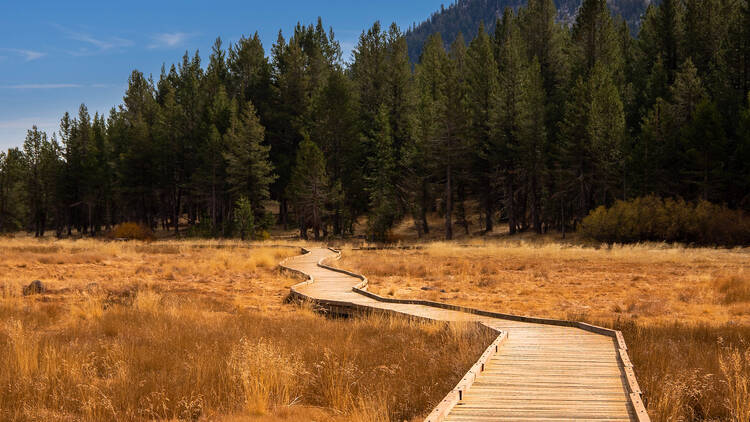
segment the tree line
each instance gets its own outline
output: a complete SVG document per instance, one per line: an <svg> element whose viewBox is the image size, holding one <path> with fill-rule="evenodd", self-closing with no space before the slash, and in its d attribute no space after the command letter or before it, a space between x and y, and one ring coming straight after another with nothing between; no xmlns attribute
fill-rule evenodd
<svg viewBox="0 0 750 422"><path fill-rule="evenodd" d="M447 239L457 230L491 231L498 224L506 224L511 232L573 229L593 208L623 199L652 195L714 202L750 210L750 9L747 0L665 0L646 9L638 36L634 38L626 22L612 17L605 0L584 0L571 28L555 23L556 9L553 0L530 0L525 8L505 10L491 34L481 26L468 43L461 35L447 47L439 33L428 37L417 65L411 64L405 35L395 24L386 29L377 23L363 32L348 64L332 30L325 30L320 18L316 25L297 25L288 41L280 32L268 58L257 34L225 47L218 38L204 67L198 52L162 71L157 81L134 70L121 105L104 115L91 116L83 104L75 117L65 114L55 134L30 129L22 149L11 149L0 155L0 232L25 228L39 235L51 229L61 236L76 232L94 235L124 220L176 231L186 224L192 233L226 237L238 230L237 214L249 215L257 228L274 224L266 206L269 198L278 202L277 224L298 227L303 236L353 235L358 221L366 221L370 238L383 241L396 223L410 216L419 235L429 232L428 213L443 214Z"/></svg>

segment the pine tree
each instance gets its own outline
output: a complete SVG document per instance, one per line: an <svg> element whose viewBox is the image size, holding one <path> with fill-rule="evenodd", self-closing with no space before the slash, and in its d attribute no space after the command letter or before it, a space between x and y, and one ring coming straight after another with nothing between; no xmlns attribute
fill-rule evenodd
<svg viewBox="0 0 750 422"><path fill-rule="evenodd" d="M715 201L720 197L717 193L722 192L728 180L722 180L727 163L726 138L721 117L718 111L716 104L704 98L695 108L690 125L683 129L684 152L688 163L684 171L689 184L698 188L700 192L700 198L706 201Z"/></svg>
<svg viewBox="0 0 750 422"><path fill-rule="evenodd" d="M449 60L445 66L446 89L444 97L446 101L444 121L445 129L445 136L443 144L439 146L438 158L442 161L443 174L445 175L444 191L445 235L446 240L451 240L453 236L454 197L457 192L463 193L467 182L464 172L468 166L467 156L470 150L467 142L469 125L469 111L467 105L467 84L466 80L467 68L467 50L463 35L459 34L450 49ZM468 232L468 223L465 216L464 203L465 198L461 195L458 206L460 222ZM484 31L484 26L480 25L478 37L488 38Z"/></svg>
<svg viewBox="0 0 750 422"><path fill-rule="evenodd" d="M200 218L199 209L201 182L199 171L201 163L200 152L204 150L210 126L205 123L205 115L209 97L204 89L205 74L201 65L201 59L197 51L191 59L187 53L183 57L183 62L178 66L177 73L175 96L177 104L179 104L181 112L178 122L179 136L179 147L176 151L176 158L179 162L178 171L180 184L183 188L183 193L186 197L187 217L189 225L195 225Z"/></svg>
<svg viewBox="0 0 750 422"><path fill-rule="evenodd" d="M380 22L375 22L371 28L361 34L357 46L353 52L353 62L350 68L351 75L356 87L359 103L358 112L360 116L362 132L365 136L370 136L376 125L377 116L380 105L386 102L386 73L385 75L387 35L381 28Z"/></svg>
<svg viewBox="0 0 750 422"><path fill-rule="evenodd" d="M566 31L555 22L557 11L553 0L530 0L526 9L521 12L519 23L522 37L525 42L529 63L536 57L539 64L546 98L554 100L551 107L547 110L548 114L555 112L555 106L561 105L562 92L569 79L570 66L565 55Z"/></svg>
<svg viewBox="0 0 750 422"><path fill-rule="evenodd" d="M204 78L201 82L204 93L209 99L215 97L218 93L219 89L224 88L229 84L229 70L226 58L226 53L222 47L223 43L219 36L213 44L209 61Z"/></svg>
<svg viewBox="0 0 750 422"><path fill-rule="evenodd" d="M410 148L408 136L411 129L408 124L408 98L403 95L408 93L401 85L403 78L403 63L399 54L404 46L398 43L399 34L391 33L394 43L389 46L389 33L383 30L380 22L375 22L372 26L361 34L357 45L352 54L353 61L348 69L353 81L358 102L357 111L360 133L359 139L362 149L363 178L365 182L365 194L367 190L367 179L373 176L377 169L370 166L372 161L365 158L374 156L377 152L372 141L378 129L378 113L382 105L387 105L389 121L393 116L394 121L398 120L402 131L399 142L406 143ZM359 208L353 213L357 215L368 212L369 194L357 201ZM407 110L407 116L396 116L394 109L398 101L398 107L404 106ZM389 65L395 73L391 77L388 73ZM397 88L398 92L390 90ZM411 185L406 190L411 191Z"/></svg>
<svg viewBox="0 0 750 422"><path fill-rule="evenodd" d="M389 119L393 137L393 148L398 177L395 181L398 200L399 213L410 212L414 216L419 215L414 206L414 200L415 194L422 190L419 181L424 177L424 173L419 170L420 165L416 165L411 159L413 153L419 144L417 137L417 115L418 95L416 84L408 54L408 48L405 36L394 22L389 28L385 38L384 79L385 103L389 110ZM418 234L423 230L417 230Z"/></svg>
<svg viewBox="0 0 750 422"><path fill-rule="evenodd" d="M58 152L48 138L46 133L39 131L35 125L27 134L23 149L23 156L26 172L25 176L28 207L31 218L31 224L35 233L35 237L44 237L55 188L54 184L58 176L55 171L57 168Z"/></svg>
<svg viewBox="0 0 750 422"><path fill-rule="evenodd" d="M498 151L493 143L491 135L491 125L498 88L498 67L495 57L494 47L489 36L485 35L476 37L470 44L467 52L466 67L467 100L469 116L468 139L469 149L472 153L473 180L474 189L478 194L484 212L485 220L484 224L486 233L493 230L494 198L493 180L495 167L499 159L497 155ZM508 20L507 12L503 19Z"/></svg>
<svg viewBox="0 0 750 422"><path fill-rule="evenodd" d="M725 37L724 33L728 28L722 0L685 0L684 26L685 30L683 44L685 56L691 60L702 75L709 75L717 65L723 52L721 44Z"/></svg>
<svg viewBox="0 0 750 422"><path fill-rule="evenodd" d="M321 230L325 230L324 222L328 212L326 205L331 196L331 187L326 168L326 161L320 148L313 142L308 139L304 139L299 146L290 184L287 189L287 193L293 204L300 231L300 238L308 239L308 230L312 228L315 240L321 240Z"/></svg>
<svg viewBox="0 0 750 422"><path fill-rule="evenodd" d="M579 78L566 105L565 117L560 126L560 138L563 143L559 174L560 185L559 189L564 201L573 205L565 214L575 222L584 217L594 204L604 204L613 200L618 194L622 178L621 156L623 148L625 123L623 106L615 83L607 70L596 66L587 82Z"/></svg>
<svg viewBox="0 0 750 422"><path fill-rule="evenodd" d="M542 234L542 190L545 185L545 179L547 171L545 157L548 151L547 146L547 133L545 125L545 105L546 99L542 74L540 64L535 57L526 70L526 74L523 80L524 103L522 108L521 129L522 136L520 145L522 176L524 180L524 189L529 193L522 195L528 198L532 226L537 233Z"/></svg>
<svg viewBox="0 0 750 422"><path fill-rule="evenodd" d="M517 170L520 165L520 150L523 136L525 104L525 93L523 89L525 84L527 61L527 55L520 33L517 19L513 18L507 30L505 41L500 50L498 87L492 119L492 145L489 149L491 169L497 175L490 181L502 189L503 195L504 210L507 217L510 233L514 235L523 224L525 202L522 197L522 181Z"/></svg>
<svg viewBox="0 0 750 422"><path fill-rule="evenodd" d="M152 135L156 142L153 148L155 155L154 160L156 169L154 172L162 191L163 210L162 211L164 220L171 220L171 225L176 235L179 235L179 222L182 209L182 198L185 188L181 168L181 152L184 146L181 136L180 123L182 116L182 109L176 100L175 89L171 82L162 74L159 95L163 103L158 107L156 117L152 129ZM110 133L117 133L118 116L115 114L110 117Z"/></svg>
<svg viewBox="0 0 750 422"><path fill-rule="evenodd" d="M226 162L222 154L227 150L224 140L231 126L237 107L236 102L229 100L223 85L219 85L218 89L207 109L207 114L205 121L208 126L208 133L202 150L200 163L196 173L196 185L200 187L200 192L205 192L201 195L203 200L208 206L212 228L216 230L222 226L225 205L228 209L232 205L224 203L222 194L225 189L224 182L226 178Z"/></svg>
<svg viewBox="0 0 750 422"><path fill-rule="evenodd" d="M276 106L272 119L275 130L269 134L269 143L271 147L271 160L276 164L275 169L278 175L272 189L274 196L281 202L280 223L286 225L287 219L287 199L285 195L286 187L290 182L294 155L303 137L303 133L308 131L309 125L310 103L312 97L310 74L306 71L308 59L302 49L301 40L297 37L292 37L287 44L280 31L278 39L272 48L272 76L276 99Z"/></svg>
<svg viewBox="0 0 750 422"><path fill-rule="evenodd" d="M393 155L393 141L388 116L388 109L381 105L376 122L377 126L372 140L375 154L369 158L371 168L377 169L368 179L369 206L370 210L368 228L371 238L376 241L383 241L387 240L388 233L398 217L397 197L394 184L396 167Z"/></svg>
<svg viewBox="0 0 750 422"><path fill-rule="evenodd" d="M416 99L414 90L411 63L409 62L407 45L404 35L394 23L390 27L386 36L386 51L384 63L385 81L385 102L389 109L389 116L394 142L394 150L397 154L396 158L399 159L401 150L404 144L411 142L414 135Z"/></svg>
<svg viewBox="0 0 750 422"><path fill-rule="evenodd" d="M639 196L654 195L667 195L673 192L673 188L669 182L672 176L669 170L673 164L678 152L674 135L674 125L672 121L668 103L659 98L643 119L637 141L631 153L631 160L636 173L634 177L636 185L635 193Z"/></svg>
<svg viewBox="0 0 750 422"><path fill-rule="evenodd" d="M606 69L613 75L617 86L621 89L623 82L623 69L622 54L617 34L606 0L583 0L571 33L579 58L577 73L588 76L596 66L600 64L600 69Z"/></svg>
<svg viewBox="0 0 750 422"><path fill-rule="evenodd" d="M569 99L566 103L564 117L560 124L560 156L557 163L556 176L557 184L556 189L557 195L556 202L561 203L561 228L564 233L568 220L582 217L591 206L593 202L593 159L589 156L588 140L586 136L589 111L590 95L588 91L588 87L583 78L579 76L569 95Z"/></svg>
<svg viewBox="0 0 750 422"><path fill-rule="evenodd" d="M676 76L674 84L670 87L671 105L671 116L676 127L681 127L689 121L698 105L706 98L707 94L697 69L693 64L691 59L687 59L682 65Z"/></svg>
<svg viewBox="0 0 750 422"><path fill-rule="evenodd" d="M351 230L354 221L352 217L367 202L360 166L362 160L362 145L357 141L359 136L357 124L356 105L352 84L341 69L330 72L325 86L317 92L313 100L312 125L310 134L311 138L321 149L328 161L327 170L331 180L340 185L343 191L340 201L334 204L332 226L335 235L342 235L344 230Z"/></svg>
<svg viewBox="0 0 750 422"><path fill-rule="evenodd" d="M92 150L91 163L93 178L92 185L94 190L93 195L95 206L94 235L98 232L102 223L107 230L112 226L111 216L110 212L113 198L113 189L112 184L114 180L114 172L112 166L113 158L111 145L107 133L106 123L104 117L97 112L94 117L92 129ZM53 135L53 144L58 145L53 133Z"/></svg>
<svg viewBox="0 0 750 422"><path fill-rule="evenodd" d="M260 123L254 108L249 102L240 114L234 118L231 126L225 137L227 149L223 156L227 163L227 182L229 186L229 191L234 197L245 196L251 203L256 217L256 221L260 221L264 215L264 201L270 198L270 186L277 177L273 172L273 165L269 159L270 146L264 145L264 129Z"/></svg>
<svg viewBox="0 0 750 422"><path fill-rule="evenodd" d="M683 13L682 9L681 2L677 0L664 0L657 8L656 16L657 46L658 50L657 54L661 59L664 64L668 77L668 82L673 83L680 60L680 41L683 35L682 22L681 22Z"/></svg>
<svg viewBox="0 0 750 422"><path fill-rule="evenodd" d="M745 94L750 91L750 1L746 0L741 0L739 4L736 14L731 21L729 29L726 59L728 64L727 77L731 86L736 90L735 95L738 99L738 104L746 101Z"/></svg>
<svg viewBox="0 0 750 422"><path fill-rule="evenodd" d="M120 128L113 141L120 155L117 171L122 197L123 221L137 221L153 227L154 210L153 206L156 202L153 197L157 178L155 161L157 156L153 134L153 128L158 114L158 110L153 83L145 78L142 73L135 71L131 74L124 101L124 107L117 115L121 122L111 122ZM177 165L176 177L178 186L182 187L185 182L181 170L183 166L182 143L171 150ZM183 127L178 125L177 139L182 139Z"/></svg>
<svg viewBox="0 0 750 422"><path fill-rule="evenodd" d="M621 193L623 176L623 150L626 134L624 108L616 83L608 71L597 67L592 74L589 82L589 86L591 98L586 135L589 139L592 156L596 165L595 179L597 183L597 192L600 196L596 203L605 204L611 202L617 197L622 197Z"/></svg>
<svg viewBox="0 0 750 422"><path fill-rule="evenodd" d="M26 218L27 209L26 209L23 197L25 192L25 179L24 175L25 165L22 152L15 148L4 152L0 152L0 233L11 232L18 230L22 227Z"/></svg>
<svg viewBox="0 0 750 422"><path fill-rule="evenodd" d="M263 124L267 126L270 124L270 108L272 104L271 65L265 55L265 51L257 31L252 38L241 37L237 43L230 46L227 55L227 66L230 72L227 90L230 98L234 98L243 103L249 101L257 108Z"/></svg>
<svg viewBox="0 0 750 422"><path fill-rule="evenodd" d="M240 196L236 203L234 210L234 221L240 233L241 240L244 241L248 235L252 238L255 230L255 220L254 211L251 203L246 196Z"/></svg>
<svg viewBox="0 0 750 422"><path fill-rule="evenodd" d="M746 211L750 211L750 93L749 91L745 104L745 106L741 113L739 127L737 133L737 144L732 156L730 168L730 174L733 178L728 195L732 202Z"/></svg>
<svg viewBox="0 0 750 422"><path fill-rule="evenodd" d="M431 206L431 195L429 184L435 174L443 175L443 167L439 165L443 160L441 156L440 146L445 145L447 140L445 121L447 101L446 96L446 75L449 59L440 34L435 34L428 41L423 50L420 62L416 69L416 77L419 93L418 135L420 152L418 152L426 162L418 162L418 173L422 175L419 186L414 186L417 208L418 232L429 233L429 227L427 221L427 213Z"/></svg>

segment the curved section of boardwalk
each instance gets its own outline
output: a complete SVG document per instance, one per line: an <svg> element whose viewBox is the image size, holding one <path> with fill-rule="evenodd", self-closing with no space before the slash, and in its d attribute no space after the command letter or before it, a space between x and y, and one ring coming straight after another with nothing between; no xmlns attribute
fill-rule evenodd
<svg viewBox="0 0 750 422"><path fill-rule="evenodd" d="M608 330L583 325L584 329L563 321L529 322L527 318L469 312L410 301L399 303L364 292L358 292L353 286L364 283L353 274L347 274L317 265L325 259L337 257L337 252L320 248L286 261L284 267L306 274L311 280L293 287L293 294L316 301L322 306L333 310L346 308L384 310L430 319L450 321L475 321L507 334L496 351L470 379L470 388L465 385L452 401L447 397L442 410L436 409L429 421L582 421L649 421L648 416L642 406L639 390L621 337Z"/></svg>

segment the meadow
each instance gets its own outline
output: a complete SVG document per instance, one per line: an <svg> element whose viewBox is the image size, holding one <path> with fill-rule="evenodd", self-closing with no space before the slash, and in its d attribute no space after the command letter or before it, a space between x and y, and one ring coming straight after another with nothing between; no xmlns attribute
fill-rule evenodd
<svg viewBox="0 0 750 422"><path fill-rule="evenodd" d="M0 244L0 357L0 419L22 421L194 420L231 421L282 421L286 420L359 421L419 420L452 388L492 339L490 334L470 325L434 323L374 316L351 319L330 319L313 312L309 307L284 303L289 287L300 281L278 272L277 262L299 253L298 247L278 248L258 243L251 248L237 242L189 241L154 242L48 241L1 239ZM23 288L38 278L47 290L40 294L24 295Z"/></svg>
<svg viewBox="0 0 750 422"><path fill-rule="evenodd" d="M677 245L658 244L597 246L561 242L557 240L474 240L462 244L434 242L421 245L416 249L377 249L345 248L338 266L368 275L371 291L386 296L439 301L499 312L583 321L623 330L650 415L654 421L687 420L719 420L748 421L750 415L750 249L687 248Z"/></svg>

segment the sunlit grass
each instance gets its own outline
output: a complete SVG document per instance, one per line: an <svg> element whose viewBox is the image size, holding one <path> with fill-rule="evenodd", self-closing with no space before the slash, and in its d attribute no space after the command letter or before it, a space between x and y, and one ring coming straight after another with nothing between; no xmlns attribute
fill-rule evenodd
<svg viewBox="0 0 750 422"><path fill-rule="evenodd" d="M299 249L217 242L126 243L87 241L45 242L0 240L0 376L0 420L141 421L151 420L286 421L306 420L357 421L389 421L418 420L431 410L465 373L493 337L490 333L468 326L377 316L340 320L327 319L302 306L282 304L289 286L300 281L279 273L276 262L299 253ZM49 289L45 294L23 297L22 287L37 278Z"/></svg>

